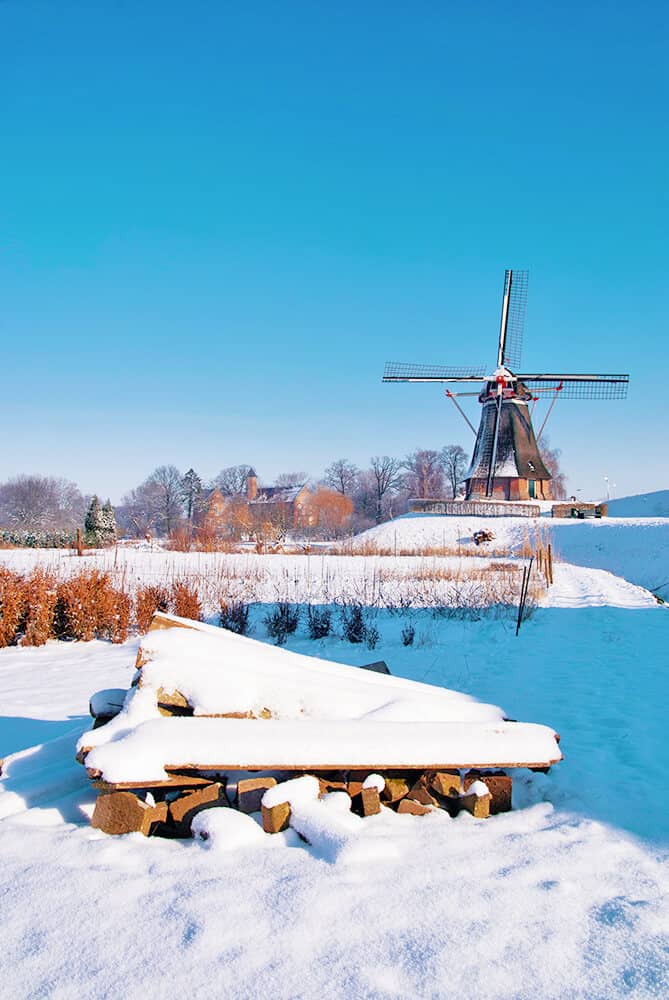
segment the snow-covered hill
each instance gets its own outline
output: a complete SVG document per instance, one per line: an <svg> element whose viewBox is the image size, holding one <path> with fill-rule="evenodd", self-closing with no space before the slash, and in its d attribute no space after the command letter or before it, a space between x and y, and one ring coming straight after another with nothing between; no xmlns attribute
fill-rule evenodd
<svg viewBox="0 0 669 1000"><path fill-rule="evenodd" d="M608 511L609 517L617 517L669 518L669 489L647 493L635 495L608 501Z"/></svg>

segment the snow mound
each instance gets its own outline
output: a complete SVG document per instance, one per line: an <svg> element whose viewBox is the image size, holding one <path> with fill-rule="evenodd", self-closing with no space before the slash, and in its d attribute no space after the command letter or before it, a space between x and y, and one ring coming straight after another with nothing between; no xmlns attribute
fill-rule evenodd
<svg viewBox="0 0 669 1000"><path fill-rule="evenodd" d="M191 826L192 836L204 846L217 852L229 852L237 850L253 848L273 848L297 846L301 844L299 836L291 830L272 835L266 834L253 817L231 808L219 807L203 810L194 817Z"/></svg>

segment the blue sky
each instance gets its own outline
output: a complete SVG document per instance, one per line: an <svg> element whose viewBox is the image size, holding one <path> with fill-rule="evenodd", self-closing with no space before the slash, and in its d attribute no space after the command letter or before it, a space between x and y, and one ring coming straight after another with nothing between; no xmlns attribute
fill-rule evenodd
<svg viewBox="0 0 669 1000"><path fill-rule="evenodd" d="M524 366L631 373L627 402L559 402L549 425L551 444L561 447L571 489L601 496L607 474L619 495L669 486L664 375L667 362L667 15L663 4L253 3L5 0L0 3L0 334L4 364L0 478L31 471L62 475L115 500L162 462L196 468L205 479L227 465L250 461L267 482L278 472L301 468L314 476L340 455L364 465L371 455L460 443L471 451L472 437L438 387L380 384L385 359L452 364L494 362L503 272L506 266L530 269Z"/></svg>

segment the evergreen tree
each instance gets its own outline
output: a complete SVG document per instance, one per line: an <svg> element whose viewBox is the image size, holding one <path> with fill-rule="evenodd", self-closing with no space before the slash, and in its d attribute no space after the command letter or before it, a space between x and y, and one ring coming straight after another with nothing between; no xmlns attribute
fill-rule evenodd
<svg viewBox="0 0 669 1000"><path fill-rule="evenodd" d="M192 467L185 474L181 481L181 498L185 506L187 520L191 525L201 505L203 489L201 480Z"/></svg>
<svg viewBox="0 0 669 1000"><path fill-rule="evenodd" d="M113 543L116 538L116 528L114 511L109 500L102 507L97 496L93 496L84 522L85 532L85 541L87 545L98 548Z"/></svg>
<svg viewBox="0 0 669 1000"><path fill-rule="evenodd" d="M102 508L98 497L95 494L92 499L84 521L85 535L85 541L87 545L94 547L100 547L99 537L101 532L103 522L102 513Z"/></svg>
<svg viewBox="0 0 669 1000"><path fill-rule="evenodd" d="M102 527L103 533L103 540L102 544L112 544L116 541L117 535L117 529L114 509L108 498L102 509L102 517L103 523Z"/></svg>

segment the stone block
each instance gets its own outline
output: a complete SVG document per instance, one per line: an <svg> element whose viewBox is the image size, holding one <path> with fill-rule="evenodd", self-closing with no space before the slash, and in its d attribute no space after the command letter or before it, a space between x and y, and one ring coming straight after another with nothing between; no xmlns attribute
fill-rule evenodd
<svg viewBox="0 0 669 1000"><path fill-rule="evenodd" d="M153 823L164 822L167 815L167 807L165 803L160 803L156 806L147 804L131 792L119 791L98 794L90 826L109 834L124 834L132 832L140 832L148 837Z"/></svg>
<svg viewBox="0 0 669 1000"><path fill-rule="evenodd" d="M168 692L164 688L160 687L157 692L157 698L158 708L161 715L193 715L193 710L187 699L181 692L175 691Z"/></svg>
<svg viewBox="0 0 669 1000"><path fill-rule="evenodd" d="M262 798L265 792L270 788L275 786L278 783L274 777L265 776L256 778L244 779L240 779L237 786L237 807L241 812L250 813L260 811Z"/></svg>
<svg viewBox="0 0 669 1000"><path fill-rule="evenodd" d="M490 814L493 815L512 810L512 778L501 771L489 772L479 772L472 770L465 775L464 782L465 793L474 781L479 780L485 783L491 795L490 806Z"/></svg>
<svg viewBox="0 0 669 1000"><path fill-rule="evenodd" d="M361 792L361 804L363 816L370 816L380 813L381 809L381 804L379 792L375 786L370 788L363 788Z"/></svg>
<svg viewBox="0 0 669 1000"><path fill-rule="evenodd" d="M405 798L400 801L397 811L400 814L424 815L434 811L434 806L420 803L409 798Z"/></svg>
<svg viewBox="0 0 669 1000"><path fill-rule="evenodd" d="M261 806L263 830L267 833L277 833L288 828L291 812L289 803L281 803L271 807Z"/></svg>
<svg viewBox="0 0 669 1000"><path fill-rule="evenodd" d="M175 826L177 835L185 837L190 836L191 823L196 814L207 808L223 806L229 806L224 787L219 781L182 794L169 803L169 815Z"/></svg>
<svg viewBox="0 0 669 1000"><path fill-rule="evenodd" d="M352 770L348 772L347 781L347 790L352 799L360 795L364 781L372 771L366 770Z"/></svg>
<svg viewBox="0 0 669 1000"><path fill-rule="evenodd" d="M332 772L323 772L316 775L319 783L319 792L320 796L335 791L348 791L348 784L345 771L334 771Z"/></svg>
<svg viewBox="0 0 669 1000"><path fill-rule="evenodd" d="M396 777L388 776L384 774L385 786L381 793L382 801L391 803L399 801L407 795L409 791L409 782L403 777Z"/></svg>
<svg viewBox="0 0 669 1000"><path fill-rule="evenodd" d="M458 796L462 791L462 780L459 771L441 771L430 773L428 777L428 785L431 790L439 795L446 796Z"/></svg>
<svg viewBox="0 0 669 1000"><path fill-rule="evenodd" d="M438 807L440 803L437 797L431 791L428 785L427 778L423 774L410 789L407 798L413 801L426 805Z"/></svg>
<svg viewBox="0 0 669 1000"><path fill-rule="evenodd" d="M462 795L459 800L460 806L476 818L488 818L490 814L490 802L491 798L490 794L483 796L478 796L474 793Z"/></svg>

